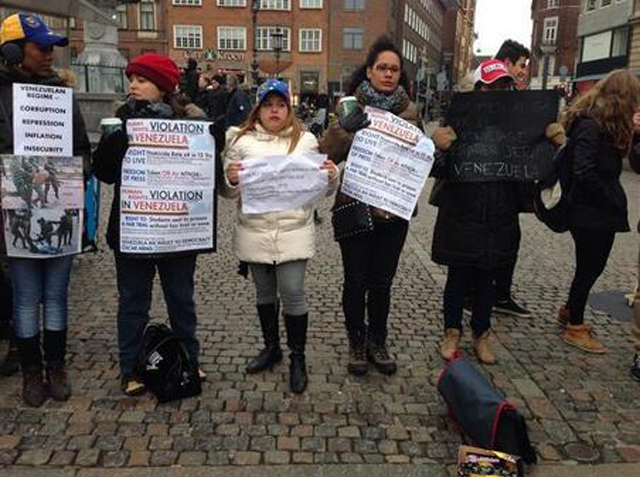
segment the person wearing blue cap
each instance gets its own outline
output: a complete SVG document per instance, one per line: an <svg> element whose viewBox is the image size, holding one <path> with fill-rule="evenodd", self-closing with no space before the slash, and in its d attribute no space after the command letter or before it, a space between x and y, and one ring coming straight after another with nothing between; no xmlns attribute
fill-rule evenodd
<svg viewBox="0 0 640 477"><path fill-rule="evenodd" d="M243 214L241 205L242 187L239 175L244 163L253 158L288 154L299 155L318 152L318 142L313 134L303 131L291 105L288 84L276 79L270 79L261 85L258 91L257 103L242 126L230 128L227 132L226 149L224 153L225 184L221 193L226 197L238 199L238 218L235 229L234 244L238 259L249 264L256 288L257 310L260 321L265 347L247 367L247 373L256 373L272 367L282 359L279 337L279 311L278 294L282 301L288 345L290 349L290 387L293 393L302 393L306 388L308 382L305 360L305 348L308 323L308 312L304 285L307 263L315 251L315 230L313 218L313 204L285 211L256 214ZM336 186L338 174L337 169L333 162L327 159L320 168L327 171L330 184L328 194Z"/></svg>
<svg viewBox="0 0 640 477"><path fill-rule="evenodd" d="M68 307L68 287L72 264L71 255L46 259L4 258L8 263L13 295L13 334L18 347L23 376L22 398L27 405L36 407L42 405L49 394L55 400L63 401L69 398L71 391L66 372L65 358L67 345ZM28 13L18 13L5 18L0 26L0 120L6 125L0 129L0 154L14 154L12 123L13 97L12 88L14 83L24 83L57 86L65 86L53 69L53 50L55 46L68 46L68 39L51 31L39 17ZM84 172L86 178L91 170L90 145L79 106L73 99L73 154L84 158ZM0 228L0 257L6 255L4 236ZM44 338L41 344L40 304L43 304ZM43 378L43 357L46 364L45 373Z"/></svg>

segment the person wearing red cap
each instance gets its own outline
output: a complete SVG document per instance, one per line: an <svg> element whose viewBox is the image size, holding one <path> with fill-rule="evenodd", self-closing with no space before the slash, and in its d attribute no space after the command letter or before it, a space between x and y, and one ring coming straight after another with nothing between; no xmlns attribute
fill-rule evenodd
<svg viewBox="0 0 640 477"><path fill-rule="evenodd" d="M119 354L122 390L127 395L138 395L146 390L140 377L135 374L136 363L142 343L143 333L149 318L154 277L157 270L160 277L172 329L184 341L191 360L198 367L199 343L196 337L197 320L194 299L194 280L197 252L186 252L156 255L138 255L120 252L120 215L119 210L122 161L128 147L126 126L107 136L103 136L94 154L95 174L100 180L108 184L114 184L114 197L107 230L107 242L114 252L119 296L119 305L117 317ZM183 108L179 102L176 90L180 77L180 71L171 58L153 53L139 56L127 66L126 73L130 80L128 101L116 111L116 116L126 124L127 119L139 118L178 119L187 117L204 118L204 113L192 103ZM199 370L200 378L204 379L204 373Z"/></svg>

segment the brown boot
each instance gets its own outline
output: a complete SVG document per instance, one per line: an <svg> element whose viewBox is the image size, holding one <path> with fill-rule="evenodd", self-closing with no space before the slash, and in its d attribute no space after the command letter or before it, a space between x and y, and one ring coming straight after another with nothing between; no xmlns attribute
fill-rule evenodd
<svg viewBox="0 0 640 477"><path fill-rule="evenodd" d="M23 387L22 396L24 401L28 406L35 407L40 407L45 402L46 398L45 385L44 387L42 368L41 366L34 365L32 366L23 367Z"/></svg>
<svg viewBox="0 0 640 477"><path fill-rule="evenodd" d="M596 338L594 334L587 325L574 325L568 324L565 330L561 335L561 337L565 342L586 352L600 354L606 353L609 350Z"/></svg>
<svg viewBox="0 0 640 477"><path fill-rule="evenodd" d="M440 351L441 355L445 360L449 361L453 359L457 352L461 336L461 331L456 328L445 328L444 338L440 345Z"/></svg>
<svg viewBox="0 0 640 477"><path fill-rule="evenodd" d="M479 360L485 364L494 364L497 362L497 358L493 352L490 345L489 340L490 334L490 330L488 330L478 337L474 337L473 341L475 349L476 354Z"/></svg>
<svg viewBox="0 0 640 477"><path fill-rule="evenodd" d="M46 371L46 382L49 393L52 398L57 401L67 401L71 394L71 388L68 379L64 363L48 363Z"/></svg>
<svg viewBox="0 0 640 477"><path fill-rule="evenodd" d="M570 312L567 306L565 305L564 305L559 308L557 316L557 320L560 325L564 327L565 327L569 324L570 318Z"/></svg>

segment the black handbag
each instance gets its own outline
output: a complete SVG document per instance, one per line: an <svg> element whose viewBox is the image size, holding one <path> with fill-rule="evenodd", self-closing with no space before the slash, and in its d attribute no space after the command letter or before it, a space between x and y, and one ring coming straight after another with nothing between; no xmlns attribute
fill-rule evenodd
<svg viewBox="0 0 640 477"><path fill-rule="evenodd" d="M374 227L373 220L369 206L359 201L355 200L346 204L335 206L333 207L332 223L334 231L334 240L339 241L359 234L373 231Z"/></svg>

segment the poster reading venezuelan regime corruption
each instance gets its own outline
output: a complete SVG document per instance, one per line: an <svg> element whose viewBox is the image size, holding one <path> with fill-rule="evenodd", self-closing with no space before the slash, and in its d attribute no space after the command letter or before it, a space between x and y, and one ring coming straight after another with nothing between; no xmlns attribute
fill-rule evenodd
<svg viewBox="0 0 640 477"><path fill-rule="evenodd" d="M120 224L120 252L140 254L156 254L195 250L205 250L214 248L215 221L214 206L215 168L214 141L209 132L209 122L151 119L136 119L127 121L127 131L130 146L123 160L121 181Z"/></svg>
<svg viewBox="0 0 640 477"><path fill-rule="evenodd" d="M81 253L84 202L82 157L55 157L2 155L0 170L0 192L2 203L2 224L8 256L19 258L47 258Z"/></svg>
<svg viewBox="0 0 640 477"><path fill-rule="evenodd" d="M73 155L73 122L72 89L63 87L15 83L13 87L13 127L14 155L63 156L68 157Z"/></svg>
<svg viewBox="0 0 640 477"><path fill-rule="evenodd" d="M342 192L364 203L389 212L406 220L410 220L433 163L434 145L417 127L391 113L366 106L365 110L371 122L370 126L356 133L347 160L342 188Z"/></svg>

